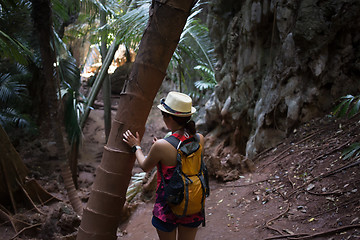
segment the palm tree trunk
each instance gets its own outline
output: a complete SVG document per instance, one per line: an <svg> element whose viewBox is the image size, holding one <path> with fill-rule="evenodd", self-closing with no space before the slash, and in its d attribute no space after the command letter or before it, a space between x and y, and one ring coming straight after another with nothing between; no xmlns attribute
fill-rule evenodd
<svg viewBox="0 0 360 240"><path fill-rule="evenodd" d="M177 45L182 31L193 4L193 0L170 0L166 1L153 1L153 5L151 6L149 23L141 41L138 54L134 63L129 79L126 83L124 90L120 95L119 103L117 113L113 123L108 142L104 149L102 161L97 169L96 176L88 203L84 211L78 234L77 239L113 240L117 239L116 232L121 215L121 212L125 202L127 189L131 176L135 158L127 144L122 141L122 135L125 130L129 129L133 132L138 131L142 136L145 130L145 124L154 99L159 88L166 74L166 70L173 53Z"/></svg>
<svg viewBox="0 0 360 240"><path fill-rule="evenodd" d="M105 136L105 142L107 142L110 133L111 125L111 83L109 77L106 70L106 72L105 79L104 79L102 91L103 92L104 112L104 116ZM105 60L107 53L107 32L108 31L104 30L101 33L101 55L103 60ZM105 25L106 23L106 13L104 10L100 10L100 27ZM101 4L105 5L106 0L101 0Z"/></svg>
<svg viewBox="0 0 360 240"><path fill-rule="evenodd" d="M112 44L108 50L106 57L103 61L102 66L95 80L88 97L88 101L85 107L84 113L82 115L80 120L80 124L81 128L83 128L85 124L86 120L90 113L91 107L93 104L100 90L110 65L113 60L116 51L119 45L117 39L115 38Z"/></svg>
<svg viewBox="0 0 360 240"><path fill-rule="evenodd" d="M71 148L69 155L69 165L71 173L75 188L78 189L78 158L79 152L80 140L76 140L72 141L70 146Z"/></svg>
<svg viewBox="0 0 360 240"><path fill-rule="evenodd" d="M57 100L57 88L56 79L54 78L55 72L54 64L55 62L55 50L51 47L52 37L52 18L51 4L50 0L32 0L32 16L34 21L34 25L38 34L40 46L40 52L42 60L42 71L46 81L45 88L47 95L47 109L50 117L51 129L54 135L54 140L56 143L58 157L62 164L61 170L66 190L67 190L69 199L73 207L77 214L82 215L82 204L78 196L73 182L69 165L67 159L65 145L60 121L61 117L58 98Z"/></svg>

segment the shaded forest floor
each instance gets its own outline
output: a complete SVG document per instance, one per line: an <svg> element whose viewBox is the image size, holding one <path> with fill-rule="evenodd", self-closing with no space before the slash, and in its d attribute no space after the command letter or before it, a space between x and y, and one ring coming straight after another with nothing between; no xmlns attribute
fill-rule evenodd
<svg viewBox="0 0 360 240"><path fill-rule="evenodd" d="M280 144L257 155L254 161L256 168L252 173L243 173L237 181L221 182L215 179L211 179L211 194L206 203L206 226L199 229L197 239L242 239L246 240L263 239L360 239L360 158L341 159L341 151L354 142L360 141L360 116L349 120L338 120L328 117L311 121L295 130ZM39 211L21 209L13 218L27 223L28 228L17 234L8 220L0 225L0 239L74 239L74 233L79 224L79 219L70 206L61 180L59 164L52 154L52 144L40 142L19 151L31 172L29 177L34 178L49 192L61 200L42 205L37 205ZM103 145L105 145L102 113L102 109L95 109L91 113L84 130L84 139L79 161L79 194L85 205L90 193L96 167L101 161ZM130 203L118 232L118 240L135 239L157 239L157 234L151 223L153 199L140 194ZM150 114L142 144L145 153L150 148L153 136L162 137L167 131L155 106ZM142 171L135 165L134 173ZM214 149L205 149L210 152Z"/></svg>

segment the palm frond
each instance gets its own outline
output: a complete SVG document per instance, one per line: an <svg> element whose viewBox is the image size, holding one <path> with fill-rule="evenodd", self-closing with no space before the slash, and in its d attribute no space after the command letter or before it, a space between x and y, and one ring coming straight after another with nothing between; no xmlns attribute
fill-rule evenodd
<svg viewBox="0 0 360 240"><path fill-rule="evenodd" d="M26 128L32 125L29 119L29 116L24 114L19 113L16 109L10 108L3 108L1 109L0 110L0 125L5 129L14 128L12 127L22 128Z"/></svg>
<svg viewBox="0 0 360 240"><path fill-rule="evenodd" d="M66 87L78 92L81 84L80 79L80 71L78 67L77 66L75 59L71 57L69 57L65 59L60 59L59 64L59 72L61 80L61 81Z"/></svg>
<svg viewBox="0 0 360 240"><path fill-rule="evenodd" d="M358 142L356 142L354 143L347 148L342 152L342 156L341 154L343 160L346 160L352 157L356 157L360 156L360 143Z"/></svg>
<svg viewBox="0 0 360 240"><path fill-rule="evenodd" d="M83 7L88 13L94 14L95 11L97 15L100 11L103 11L107 13L109 15L115 16L124 11L125 4L121 3L124 1L108 0L106 0L105 4L102 4L101 1L95 0L84 0L86 1L82 1Z"/></svg>
<svg viewBox="0 0 360 240"><path fill-rule="evenodd" d="M341 102L335 108L332 114L338 117L352 117L360 112L360 95L356 96L350 95L350 94L340 98ZM342 154L342 159L344 160L348 159L352 157L356 157L360 156L360 144L359 142L355 142L350 146L343 151Z"/></svg>
<svg viewBox="0 0 360 240"><path fill-rule="evenodd" d="M198 47L199 51L198 55L200 56L200 60L213 71L214 71L214 53L213 46L210 42L209 37L206 37L208 33L208 30L202 25L197 22L199 21L194 21L194 24L188 32L188 34L192 41L195 42L196 46Z"/></svg>
<svg viewBox="0 0 360 240"><path fill-rule="evenodd" d="M332 114L338 117L342 117L346 116L351 117L359 113L360 111L360 95L356 96L351 95L348 95L341 97L341 101L340 104L337 105Z"/></svg>
<svg viewBox="0 0 360 240"><path fill-rule="evenodd" d="M96 44L100 42L101 38L100 37L102 30L106 29L108 33L108 38L109 44L113 39L114 34L115 36L115 31L112 25L114 21L125 13L128 6L127 1L113 0L106 0L104 5L98 0L82 0L80 4L80 10L77 19L76 23L72 24L67 27L64 37L64 42L78 38L87 38L92 44ZM101 27L99 27L99 16L101 11L105 12L107 16L107 23Z"/></svg>
<svg viewBox="0 0 360 240"><path fill-rule="evenodd" d="M77 65L76 61L67 48L66 44L62 40L54 30L54 38L55 46L57 54L57 61L58 65L57 72L59 76L61 87L61 96L64 100L64 123L69 143L71 144L75 143L76 144L80 143L82 132L79 123L80 114L79 109L81 109L82 105L79 101L79 91L81 84L80 75L80 71Z"/></svg>
<svg viewBox="0 0 360 240"><path fill-rule="evenodd" d="M23 94L24 91L26 91L26 87L25 84L23 84L15 80L14 79L10 73L5 73L7 74L0 73L0 102L2 106L14 104L14 103L19 102L19 100Z"/></svg>
<svg viewBox="0 0 360 240"><path fill-rule="evenodd" d="M148 16L149 4L144 4L137 8L130 10L123 15L118 18L112 25L116 30L116 34L120 42L131 48L136 49L140 41L147 23L148 21Z"/></svg>
<svg viewBox="0 0 360 240"><path fill-rule="evenodd" d="M131 178L131 183L128 188L126 194L126 200L127 202L131 202L140 191L141 193L142 188L142 184L146 176L146 173L144 172L140 173L135 173Z"/></svg>
<svg viewBox="0 0 360 240"><path fill-rule="evenodd" d="M6 11L9 9L8 6L12 7L16 7L16 3L15 0L0 0L0 7L4 9Z"/></svg>
<svg viewBox="0 0 360 240"><path fill-rule="evenodd" d="M206 72L214 72L215 59L214 50L214 45L211 43L208 29L199 21L198 16L202 11L201 6L203 4L197 3L194 7L189 17L188 18L183 31L181 35L179 43L172 58L170 65L172 67L171 70L177 72L176 68L181 66L183 72L186 76L186 84L191 92L191 84L197 89L201 91L215 86L216 82L212 75L207 74L204 71L205 68L210 70ZM198 79L201 78L198 82L193 79Z"/></svg>
<svg viewBox="0 0 360 240"><path fill-rule="evenodd" d="M68 139L69 144L81 142L80 141L82 133L81 128L79 124L79 119L80 115L79 115L82 103L79 103L78 100L76 92L72 91L71 89L67 89L67 92L65 96L64 109L65 128L67 133Z"/></svg>
<svg viewBox="0 0 360 240"><path fill-rule="evenodd" d="M204 25L200 23L200 21L196 18L199 13L201 13L201 8L193 12L189 17L182 33L179 44L179 48L183 48L184 45L192 47L189 49L194 52L192 54L197 56L198 60L202 62L202 65L206 65L209 69L210 68L214 71L213 67L215 62L214 51L214 47L210 40L208 28Z"/></svg>
<svg viewBox="0 0 360 240"><path fill-rule="evenodd" d="M81 138L82 133L81 128L79 124L80 114L81 114L82 104L79 100L79 89L81 84L80 79L80 71L76 64L75 60L72 56L68 56L67 58L59 60L59 70L58 70L61 82L62 89L61 90L62 96L65 100L64 105L64 123L68 138L69 144L75 143L79 143Z"/></svg>
<svg viewBox="0 0 360 240"><path fill-rule="evenodd" d="M28 49L21 43L15 39L11 37L2 31L0 29L0 52L2 56L2 57L6 57L22 64L27 64L29 59L32 55L29 49Z"/></svg>
<svg viewBox="0 0 360 240"><path fill-rule="evenodd" d="M53 30L54 39L55 47L58 59L61 58L68 58L66 57L71 56L71 54L66 45L56 32L57 31Z"/></svg>
<svg viewBox="0 0 360 240"><path fill-rule="evenodd" d="M70 16L69 15L68 7L72 5L69 5L70 2L65 0L66 1L60 0L52 0L52 8L55 25L57 19L61 19L61 22L65 22L69 20ZM72 4L75 4L79 1L72 1Z"/></svg>
<svg viewBox="0 0 360 240"><path fill-rule="evenodd" d="M194 67L194 69L199 70L202 80L196 81L194 84L197 89L201 91L209 89L213 89L217 83L215 77L215 73L210 69L205 66L201 65L197 65L199 66Z"/></svg>
<svg viewBox="0 0 360 240"><path fill-rule="evenodd" d="M31 122L29 116L23 112L27 105L27 92L26 85L21 82L25 79L28 73L25 67L17 64L17 68L13 71L17 73L0 73L0 123L5 129L9 129L10 127L23 128L29 127Z"/></svg>

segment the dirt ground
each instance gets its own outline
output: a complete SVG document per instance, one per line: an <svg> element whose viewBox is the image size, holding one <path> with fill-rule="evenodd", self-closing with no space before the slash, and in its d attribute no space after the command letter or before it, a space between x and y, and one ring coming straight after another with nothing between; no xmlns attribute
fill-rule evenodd
<svg viewBox="0 0 360 240"><path fill-rule="evenodd" d="M256 239L360 239L360 162L360 158L341 159L341 151L354 142L360 142L360 116L350 120L342 121L327 117L309 122L295 130L277 147L266 150L253 159L256 167L253 172L240 175L236 181L223 182L213 178L211 182L211 195L206 201L206 227L200 227L196 240L237 239L251 240ZM11 217L28 222L27 228L16 233L8 220L0 224L0 239L73 239L80 221L71 209L63 186L57 161L47 154L41 155L24 151L20 154L31 171L31 177L36 179L50 193L62 200L39 206L40 213L34 210L23 210ZM79 162L79 194L85 205L89 196L95 170L101 160L103 146L105 146L102 110L98 108L92 111L84 129L84 135ZM131 209L128 219L119 226L118 240L157 239L157 234L151 223L153 199L144 201L139 193L130 205ZM148 120L142 144L145 153L149 150L153 137L163 137L167 131L154 104ZM133 173L142 172L135 166ZM46 157L53 160L45 161ZM213 148L205 150L211 152Z"/></svg>
<svg viewBox="0 0 360 240"><path fill-rule="evenodd" d="M360 196L358 191L360 179L359 170L359 159L342 160L340 150L359 139L360 127L359 118L344 122L328 118L314 120L298 129L281 144L260 154L254 160L256 164L256 168L254 172L241 175L238 180L229 182L211 181L211 193L206 202L206 227L201 227L198 232L197 239L242 239L246 240L257 239L360 239ZM150 223L153 202L140 204L127 223L120 227L123 236L118 239L157 239L156 232Z"/></svg>

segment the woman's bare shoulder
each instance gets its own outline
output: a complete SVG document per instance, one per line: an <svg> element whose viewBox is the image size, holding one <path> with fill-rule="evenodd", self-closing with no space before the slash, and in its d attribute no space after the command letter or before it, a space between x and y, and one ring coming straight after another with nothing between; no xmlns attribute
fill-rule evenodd
<svg viewBox="0 0 360 240"><path fill-rule="evenodd" d="M156 154L156 156L162 158L163 155L167 153L173 149L173 147L169 142L164 139L160 139L156 141L151 148L151 152Z"/></svg>
<svg viewBox="0 0 360 240"><path fill-rule="evenodd" d="M158 139L153 145L150 152L152 156L153 157L157 158L157 160L162 162L162 164L170 166L176 165L176 150L169 142L164 139Z"/></svg>
<svg viewBox="0 0 360 240"><path fill-rule="evenodd" d="M171 144L167 141L164 139L160 139L156 141L153 145L153 147L160 148L166 148L171 147Z"/></svg>

